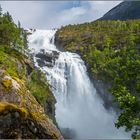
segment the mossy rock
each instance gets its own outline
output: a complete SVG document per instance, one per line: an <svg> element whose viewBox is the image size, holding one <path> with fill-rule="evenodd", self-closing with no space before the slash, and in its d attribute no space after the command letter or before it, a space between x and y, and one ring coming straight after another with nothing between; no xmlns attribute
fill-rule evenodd
<svg viewBox="0 0 140 140"><path fill-rule="evenodd" d="M54 125L52 120L46 115L44 110L42 106L37 102L35 98L30 92L27 88L25 82L17 78L13 78L9 75L4 75L4 77L0 79L0 127L1 125L0 130L2 133L0 133L0 138L34 138L55 139L63 139L63 138L60 132L55 125ZM3 83L2 79L6 79L11 80L11 82L8 86L7 81ZM4 78L7 77L9 78ZM6 87L5 85L6 82ZM10 86L10 91L9 89Z"/></svg>
<svg viewBox="0 0 140 140"><path fill-rule="evenodd" d="M10 79L4 79L2 82L3 85L8 89L12 87L12 80Z"/></svg>

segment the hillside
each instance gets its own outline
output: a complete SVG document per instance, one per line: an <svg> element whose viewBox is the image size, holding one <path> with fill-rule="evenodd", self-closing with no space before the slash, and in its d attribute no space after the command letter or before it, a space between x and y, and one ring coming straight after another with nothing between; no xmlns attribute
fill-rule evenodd
<svg viewBox="0 0 140 140"><path fill-rule="evenodd" d="M125 1L121 3L112 9L108 12L101 18L98 20L121 20L136 19L140 19L140 1Z"/></svg>
<svg viewBox="0 0 140 140"><path fill-rule="evenodd" d="M0 138L3 139L9 138L10 139L32 138L33 139L39 138L50 139L62 139L62 135L56 126L55 115L55 103L56 101L54 97L49 88L49 86L43 73L35 67L31 57L28 52L27 39L27 33L20 26L20 22L18 26L14 23L12 18L9 13L2 13L0 8Z"/></svg>
<svg viewBox="0 0 140 140"><path fill-rule="evenodd" d="M116 128L124 127L126 132L130 132L133 139L140 139L140 28L139 9L139 1L128 1L122 3L108 12L103 18L94 22L75 25L68 25L57 30L36 30L25 31L21 26L19 21L17 26L13 20L9 12L3 13L0 7L0 139L63 139L62 132L65 138L95 138L97 137L102 138L106 137L117 138L121 137L121 131L114 135ZM115 130L113 124L117 114L118 117L115 123ZM101 91L105 92L102 95Z"/></svg>
<svg viewBox="0 0 140 140"><path fill-rule="evenodd" d="M126 131L134 130L132 136L134 138L139 138L140 136L139 125L140 127L140 94L139 96L140 90L140 48L139 50L140 44L140 20L131 20L127 21L99 21L77 25L70 25L63 27L57 31L56 36L55 42L58 47L63 50L66 51L76 52L80 54L85 62L89 70L91 77L95 78L96 81L100 80L113 86L109 90L115 98L115 100L119 105L122 112L119 117L115 125L118 128L125 125Z"/></svg>

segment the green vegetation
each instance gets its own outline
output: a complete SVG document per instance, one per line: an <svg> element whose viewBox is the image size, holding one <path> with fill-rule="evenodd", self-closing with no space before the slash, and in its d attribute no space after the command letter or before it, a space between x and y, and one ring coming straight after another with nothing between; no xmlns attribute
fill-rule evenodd
<svg viewBox="0 0 140 140"><path fill-rule="evenodd" d="M27 34L25 30L24 32L24 29L20 27L20 22L18 22L18 26L14 23L12 18L10 14L8 12L6 13L2 13L2 10L0 6L0 70L3 70L14 79L18 80L19 79L24 82L29 90L34 96L37 100L42 106L44 105L46 101L50 103L53 106L55 102L55 99L50 90L46 80L45 76L42 72L35 68L34 69L34 65L28 54L26 53L28 48L27 43Z"/></svg>
<svg viewBox="0 0 140 140"><path fill-rule="evenodd" d="M50 101L50 102L54 102L54 97L51 93L50 95L51 92L48 85L45 74L44 74L39 70L34 70L32 73L31 77L31 81L29 82L28 87L30 91L36 98L41 105L44 105L46 101L46 99Z"/></svg>
<svg viewBox="0 0 140 140"><path fill-rule="evenodd" d="M58 30L56 34L56 42L62 47L66 50L74 52L78 52L82 57L90 68L90 70L94 76L98 77L97 78L109 83L112 85L111 92L115 97L116 101L120 104L120 108L123 110L119 117L115 125L118 127L125 126L127 132L128 131L133 130L132 137L135 138L140 138L140 20L131 20L127 21L98 21L90 23L87 23L79 25L69 25Z"/></svg>
<svg viewBox="0 0 140 140"><path fill-rule="evenodd" d="M6 72L14 77L19 77L17 78L25 79L26 77L26 66L19 61L23 61L24 57L25 56L23 56L15 50L12 49L7 46L1 45L0 46L0 69L6 70Z"/></svg>
<svg viewBox="0 0 140 140"><path fill-rule="evenodd" d="M14 23L12 18L10 14L9 13L9 12L4 13L3 15L2 10L0 7L1 11L0 9L0 34L1 32L0 37L0 44L3 45L7 45L13 47L18 47L16 46L23 48L25 47L27 42L25 40L27 39L24 39L28 36L26 36L26 32L19 26L19 27Z"/></svg>

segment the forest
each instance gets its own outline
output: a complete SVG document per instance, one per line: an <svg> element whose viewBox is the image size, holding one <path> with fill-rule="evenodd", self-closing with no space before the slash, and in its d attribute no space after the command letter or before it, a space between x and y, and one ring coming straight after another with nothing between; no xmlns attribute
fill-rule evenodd
<svg viewBox="0 0 140 140"><path fill-rule="evenodd" d="M94 77L103 81L112 84L112 89L111 87L110 92L115 98L115 102L119 102L119 106L122 111L115 125L117 128L121 127L125 127L125 131L132 131L132 137L135 139L140 138L140 78L140 20L115 21L111 21L98 21L76 25L70 25L63 27L57 31L56 36L56 40L61 48L65 50L73 52L77 52L81 55L83 59L90 68L90 70Z"/></svg>

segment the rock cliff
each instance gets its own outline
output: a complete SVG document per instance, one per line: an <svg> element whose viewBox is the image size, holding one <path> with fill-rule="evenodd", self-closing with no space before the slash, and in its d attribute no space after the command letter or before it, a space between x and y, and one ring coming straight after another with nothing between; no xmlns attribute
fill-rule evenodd
<svg viewBox="0 0 140 140"><path fill-rule="evenodd" d="M54 105L56 101L54 97L50 91L47 85L43 80L41 74L33 65L31 61L26 57L19 53L18 57L13 54L18 53L16 50L13 50L12 53L3 51L5 50L0 50L1 55L0 62L0 127L0 138L30 138L59 139L63 139L63 138L59 130L55 124L55 109ZM1 60L5 57L5 62ZM14 69L12 72L12 67ZM40 94L39 90L42 92ZM38 88L39 86L39 89L35 89ZM39 78L36 77L41 77ZM44 91L43 89L44 86Z"/></svg>

